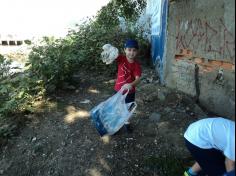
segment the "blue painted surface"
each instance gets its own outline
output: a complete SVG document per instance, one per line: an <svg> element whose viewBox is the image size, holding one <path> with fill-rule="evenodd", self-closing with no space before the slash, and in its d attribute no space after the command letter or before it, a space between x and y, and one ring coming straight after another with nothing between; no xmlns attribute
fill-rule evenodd
<svg viewBox="0 0 236 176"><path fill-rule="evenodd" d="M151 43L152 45L151 52L153 64L155 67L158 73L160 80L161 84L164 84L164 72L163 68L165 48L166 36L167 18L168 4L168 0L162 0L161 3L161 11L160 15L161 15L159 22L158 21L158 19L153 19L152 18L154 29L152 29L160 32L154 33L151 36ZM156 20L156 23L160 23L161 24L155 24L155 20ZM155 28L159 28L160 29L155 29Z"/></svg>

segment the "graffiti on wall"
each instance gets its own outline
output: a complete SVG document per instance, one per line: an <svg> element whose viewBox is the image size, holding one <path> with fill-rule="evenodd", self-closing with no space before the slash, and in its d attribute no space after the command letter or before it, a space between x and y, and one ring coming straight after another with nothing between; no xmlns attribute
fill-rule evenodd
<svg viewBox="0 0 236 176"><path fill-rule="evenodd" d="M209 22L205 20L199 19L191 19L193 20L186 21L184 22L180 20L177 20L176 46L176 50L182 49L185 48L191 49L196 54L200 52L205 54L209 54L213 56L213 58L218 58L229 59L232 61L236 60L235 59L235 37L233 33L229 31L229 30L222 19L217 20L217 26L215 22L214 25Z"/></svg>

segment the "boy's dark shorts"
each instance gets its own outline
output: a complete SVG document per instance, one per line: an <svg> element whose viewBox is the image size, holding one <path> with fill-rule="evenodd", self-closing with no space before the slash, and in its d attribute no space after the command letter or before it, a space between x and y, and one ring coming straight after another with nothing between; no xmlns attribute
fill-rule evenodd
<svg viewBox="0 0 236 176"><path fill-rule="evenodd" d="M125 103L130 103L135 101L135 92L133 93L131 93L126 96Z"/></svg>
<svg viewBox="0 0 236 176"><path fill-rule="evenodd" d="M225 157L222 153L222 152L213 148L211 149L202 149L194 145L187 140L185 138L185 142L186 146L192 155L193 157L198 163L201 167L204 173L208 175L209 176L221 176L226 172L225 163Z"/></svg>

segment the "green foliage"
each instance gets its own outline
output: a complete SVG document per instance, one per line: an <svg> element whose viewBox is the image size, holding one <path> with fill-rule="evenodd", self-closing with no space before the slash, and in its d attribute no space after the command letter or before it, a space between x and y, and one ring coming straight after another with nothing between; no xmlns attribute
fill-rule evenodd
<svg viewBox="0 0 236 176"><path fill-rule="evenodd" d="M114 3L110 2L107 6L102 7L102 8L97 14L96 18L96 22L105 28L108 29L111 27L119 25L119 21L118 16L119 15L117 9L115 9Z"/></svg>
<svg viewBox="0 0 236 176"><path fill-rule="evenodd" d="M124 17L127 20L136 20L137 18L140 14L146 5L146 0L112 0L112 1L114 8L118 10L120 16Z"/></svg>
<svg viewBox="0 0 236 176"><path fill-rule="evenodd" d="M78 52L76 46L74 46L74 41L68 37L64 39L56 39L52 38L44 37L40 45L33 47L32 51L29 56L29 60L27 64L31 66L30 69L31 74L38 78L38 79L43 81L44 86L49 92L54 91L56 87L61 87L64 82L70 79L73 73L77 69L79 59L78 56Z"/></svg>
<svg viewBox="0 0 236 176"><path fill-rule="evenodd" d="M9 114L23 112L28 111L32 112L33 111L32 106L32 102L34 101L36 94L38 97L41 93L42 96L44 92L42 91L43 89L41 85L40 87L40 82L36 82L34 79L27 77L16 76L16 77L12 79L8 79L1 82L0 93L0 114L2 114L2 116L6 116Z"/></svg>
<svg viewBox="0 0 236 176"><path fill-rule="evenodd" d="M0 81L4 79L8 74L9 76L9 71L10 69L9 64L10 66L10 61L8 61L4 58L5 57L0 54Z"/></svg>
<svg viewBox="0 0 236 176"><path fill-rule="evenodd" d="M1 70L2 72L0 82L0 117L5 117L10 114L15 113L26 111L32 111L31 103L32 103L36 95L39 96L44 94L42 85L41 85L40 81L38 81L32 77L30 77L27 73L21 74L15 74L13 75L9 74L9 66L10 62L7 62L5 58L1 56L0 63Z"/></svg>
<svg viewBox="0 0 236 176"><path fill-rule="evenodd" d="M126 21L135 22L141 13L142 11L146 6L146 0L112 0L97 13L96 18L96 22L108 29L112 26L118 26L119 24L119 17L121 17L125 18Z"/></svg>

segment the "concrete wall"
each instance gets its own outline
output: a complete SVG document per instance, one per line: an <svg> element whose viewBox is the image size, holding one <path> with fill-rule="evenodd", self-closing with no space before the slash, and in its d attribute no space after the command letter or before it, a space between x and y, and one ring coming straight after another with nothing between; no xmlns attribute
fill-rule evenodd
<svg viewBox="0 0 236 176"><path fill-rule="evenodd" d="M224 116L231 117L235 115L235 31L235 0L177 0L171 2L169 5L168 24L167 29L167 37L164 76L166 86L177 89L197 98L199 98L200 103L209 110L219 115Z"/></svg>

